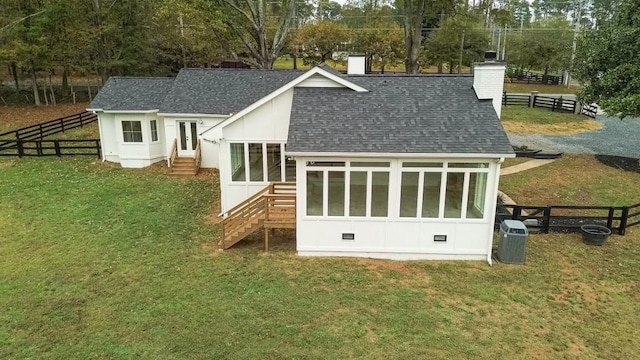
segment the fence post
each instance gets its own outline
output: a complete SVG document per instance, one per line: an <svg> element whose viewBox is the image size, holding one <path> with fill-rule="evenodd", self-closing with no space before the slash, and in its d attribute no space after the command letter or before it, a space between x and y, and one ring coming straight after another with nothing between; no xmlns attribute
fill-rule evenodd
<svg viewBox="0 0 640 360"><path fill-rule="evenodd" d="M83 127L84 123L83 122L82 113L79 114L80 122L80 127Z"/></svg>
<svg viewBox="0 0 640 360"><path fill-rule="evenodd" d="M514 220L518 220L521 216L521 211L522 211L521 207L516 205L513 210L512 219Z"/></svg>
<svg viewBox="0 0 640 360"><path fill-rule="evenodd" d="M42 124L39 124L39 129L40 137L38 138L42 139L44 137L43 133Z"/></svg>
<svg viewBox="0 0 640 360"><path fill-rule="evenodd" d="M607 223L606 227L610 229L612 228L613 222L614 213L615 209L612 207L610 207L608 213Z"/></svg>
<svg viewBox="0 0 640 360"><path fill-rule="evenodd" d="M64 121L63 119L60 119L60 125L63 133L64 131L65 133Z"/></svg>
<svg viewBox="0 0 640 360"><path fill-rule="evenodd" d="M555 111L556 107L557 99L555 98L553 98L552 111L553 112Z"/></svg>
<svg viewBox="0 0 640 360"><path fill-rule="evenodd" d="M507 93L505 90L503 93L503 106L507 106Z"/></svg>
<svg viewBox="0 0 640 360"><path fill-rule="evenodd" d="M551 208L552 210L551 206L547 205L543 213L544 218L543 219L543 230L545 234L548 234L549 232L550 226Z"/></svg>
<svg viewBox="0 0 640 360"><path fill-rule="evenodd" d="M574 105L574 114L579 115L582 113L582 103L580 102L576 99Z"/></svg>
<svg viewBox="0 0 640 360"><path fill-rule="evenodd" d="M558 111L562 112L563 108L562 110L563 102L563 98L561 95L558 99L557 103L557 107Z"/></svg>
<svg viewBox="0 0 640 360"><path fill-rule="evenodd" d="M60 145L58 140L54 140L54 143L55 153L58 157L61 156Z"/></svg>
<svg viewBox="0 0 640 360"><path fill-rule="evenodd" d="M24 150L22 141L19 137L17 140L17 146L18 154L19 158L22 158L24 155Z"/></svg>
<svg viewBox="0 0 640 360"><path fill-rule="evenodd" d="M101 151L100 140L95 140L96 146L97 151L98 159L101 159Z"/></svg>
<svg viewBox="0 0 640 360"><path fill-rule="evenodd" d="M529 103L529 107L534 108L535 106L536 98L538 94L538 91L532 91L530 96Z"/></svg>
<svg viewBox="0 0 640 360"><path fill-rule="evenodd" d="M36 149L38 157L43 155L42 149L42 145L41 140L37 140L36 143Z"/></svg>
<svg viewBox="0 0 640 360"><path fill-rule="evenodd" d="M627 206L623 206L622 209L622 213L620 223L619 231L619 235L625 235L627 226L629 209Z"/></svg>

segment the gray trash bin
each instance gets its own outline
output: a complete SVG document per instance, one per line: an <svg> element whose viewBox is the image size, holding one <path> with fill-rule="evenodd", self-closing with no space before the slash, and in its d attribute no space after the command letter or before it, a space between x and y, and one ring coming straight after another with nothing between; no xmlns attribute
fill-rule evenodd
<svg viewBox="0 0 640 360"><path fill-rule="evenodd" d="M500 226L500 238L497 255L499 260L504 263L517 264L524 264L526 259L526 247L528 235L528 230L522 221L514 220L504 220Z"/></svg>

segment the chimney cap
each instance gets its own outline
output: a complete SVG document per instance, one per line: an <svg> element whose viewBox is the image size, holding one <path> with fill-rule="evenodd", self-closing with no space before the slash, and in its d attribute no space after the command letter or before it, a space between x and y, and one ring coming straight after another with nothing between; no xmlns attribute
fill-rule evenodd
<svg viewBox="0 0 640 360"><path fill-rule="evenodd" d="M490 51L485 51L484 58L486 63L487 62L495 62L497 59L497 52L492 50L488 50Z"/></svg>

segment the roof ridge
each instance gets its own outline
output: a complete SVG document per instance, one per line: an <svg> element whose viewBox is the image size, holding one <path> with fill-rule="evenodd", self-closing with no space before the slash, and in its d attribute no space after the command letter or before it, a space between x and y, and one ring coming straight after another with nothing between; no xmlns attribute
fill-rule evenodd
<svg viewBox="0 0 640 360"><path fill-rule="evenodd" d="M109 79L136 79L155 80L173 80L176 78L172 76L162 77L154 77L136 76L110 76Z"/></svg>

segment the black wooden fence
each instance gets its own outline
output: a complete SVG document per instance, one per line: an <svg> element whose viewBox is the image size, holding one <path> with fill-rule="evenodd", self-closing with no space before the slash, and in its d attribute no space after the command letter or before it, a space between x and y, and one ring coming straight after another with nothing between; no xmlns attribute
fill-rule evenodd
<svg viewBox="0 0 640 360"><path fill-rule="evenodd" d="M512 83L528 83L526 84L536 83L554 85L559 85L564 83L564 76L547 75L546 79L544 74L529 72L512 71L508 71L508 81Z"/></svg>
<svg viewBox="0 0 640 360"><path fill-rule="evenodd" d="M97 121L97 115L90 112L82 112L79 113L56 119L6 132L0 134L0 150L6 146L17 146L17 140L30 140L43 139L44 137L87 125Z"/></svg>
<svg viewBox="0 0 640 360"><path fill-rule="evenodd" d="M510 219L523 221L529 229L546 233L550 231L573 232L579 231L581 226L587 224L596 224L604 226L621 235L625 235L627 228L640 225L640 203L629 206L560 206L556 205L540 206L530 206L498 204L495 222L495 227L498 228L501 222L506 219Z"/></svg>
<svg viewBox="0 0 640 360"><path fill-rule="evenodd" d="M544 108L552 110L550 111L581 114L592 118L596 118L597 109L597 105L582 104L576 100L537 95L509 94L505 92L503 94L502 105L506 107L509 106L522 106Z"/></svg>
<svg viewBox="0 0 640 360"><path fill-rule="evenodd" d="M16 156L20 157L31 156L58 156L81 155L91 155L101 158L101 154L100 139L64 140L40 140L17 140L11 145L0 146L0 156Z"/></svg>

